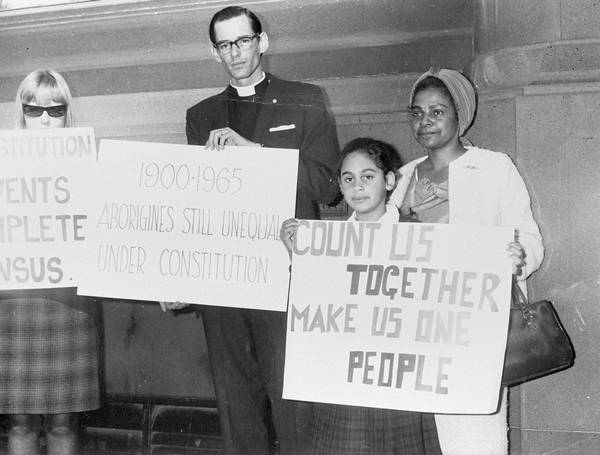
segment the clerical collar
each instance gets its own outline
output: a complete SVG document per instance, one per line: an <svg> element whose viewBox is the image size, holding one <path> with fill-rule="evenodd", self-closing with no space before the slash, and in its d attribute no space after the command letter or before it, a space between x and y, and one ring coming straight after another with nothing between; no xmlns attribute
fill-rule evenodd
<svg viewBox="0 0 600 455"><path fill-rule="evenodd" d="M254 84L247 86L235 86L230 81L230 86L237 92L238 97L245 97L252 96L256 94L256 87L262 84L262 83L266 78L266 74L263 72L260 80Z"/></svg>

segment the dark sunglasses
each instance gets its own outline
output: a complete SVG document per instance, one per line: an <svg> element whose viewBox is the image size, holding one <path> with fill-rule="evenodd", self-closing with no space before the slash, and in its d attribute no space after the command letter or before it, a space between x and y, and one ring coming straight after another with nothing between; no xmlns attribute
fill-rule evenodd
<svg viewBox="0 0 600 455"><path fill-rule="evenodd" d="M24 115L28 117L40 117L45 110L50 117L54 117L57 118L65 116L67 111L67 105L45 106L36 106L25 104L22 105Z"/></svg>

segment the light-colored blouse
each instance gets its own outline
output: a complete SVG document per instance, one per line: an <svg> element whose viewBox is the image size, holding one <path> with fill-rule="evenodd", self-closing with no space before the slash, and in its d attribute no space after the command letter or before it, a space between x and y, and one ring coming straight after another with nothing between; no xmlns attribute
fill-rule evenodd
<svg viewBox="0 0 600 455"><path fill-rule="evenodd" d="M442 223L447 224L449 221L449 199L448 182L447 180L441 183L434 183L428 177L419 178L418 173L418 168L415 168L415 172L412 176L411 181L400 208L402 214L426 223Z"/></svg>

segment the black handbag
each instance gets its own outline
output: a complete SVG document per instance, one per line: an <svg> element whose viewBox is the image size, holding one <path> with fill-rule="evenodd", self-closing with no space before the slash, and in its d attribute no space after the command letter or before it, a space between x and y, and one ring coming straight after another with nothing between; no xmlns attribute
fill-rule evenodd
<svg viewBox="0 0 600 455"><path fill-rule="evenodd" d="M572 344L557 315L551 303L545 299L532 303L528 302L517 282L513 278L512 291L512 300L502 382L502 386L509 386L518 384L568 368L573 365L575 354Z"/></svg>

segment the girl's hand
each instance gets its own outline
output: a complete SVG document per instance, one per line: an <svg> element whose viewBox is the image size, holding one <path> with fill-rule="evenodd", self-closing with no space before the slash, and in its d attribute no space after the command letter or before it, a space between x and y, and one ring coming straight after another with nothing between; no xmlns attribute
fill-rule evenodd
<svg viewBox="0 0 600 455"><path fill-rule="evenodd" d="M283 243L288 251L290 258L292 253L293 239L296 233L298 226L298 220L291 218L283 221L280 231L280 239Z"/></svg>
<svg viewBox="0 0 600 455"><path fill-rule="evenodd" d="M160 301L159 303L161 308L164 313L168 310L178 310L186 307L190 305L189 304L184 302L168 302Z"/></svg>
<svg viewBox="0 0 600 455"><path fill-rule="evenodd" d="M507 251L513 262L512 267L512 274L517 276L521 275L523 268L526 264L525 257L526 256L525 251L521 244L517 242L510 242L507 247Z"/></svg>

